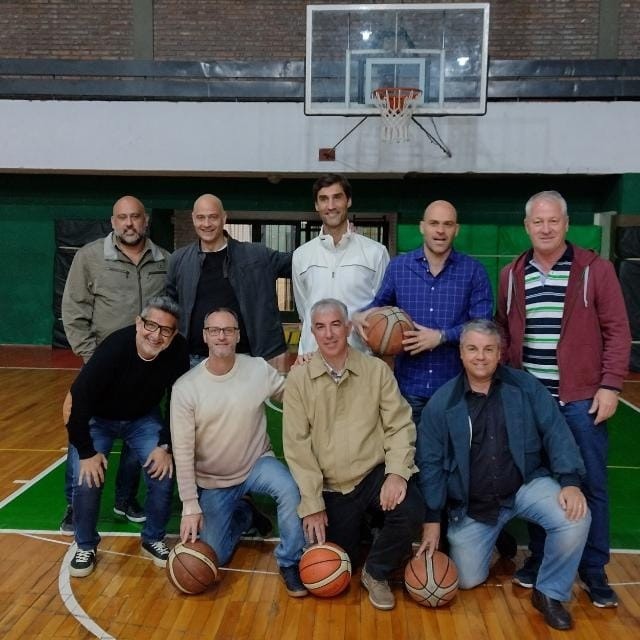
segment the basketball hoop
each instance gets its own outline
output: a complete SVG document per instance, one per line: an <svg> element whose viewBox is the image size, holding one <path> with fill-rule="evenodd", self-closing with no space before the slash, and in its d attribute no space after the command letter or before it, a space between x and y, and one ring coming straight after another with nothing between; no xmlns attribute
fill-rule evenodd
<svg viewBox="0 0 640 640"><path fill-rule="evenodd" d="M379 110L383 120L381 134L381 139L385 142L405 142L409 141L408 126L422 93L421 89L402 87L382 87L372 91L372 100Z"/></svg>

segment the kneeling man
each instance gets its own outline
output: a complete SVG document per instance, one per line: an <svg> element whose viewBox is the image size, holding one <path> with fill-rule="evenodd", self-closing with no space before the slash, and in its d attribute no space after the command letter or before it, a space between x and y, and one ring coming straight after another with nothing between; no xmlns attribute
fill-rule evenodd
<svg viewBox="0 0 640 640"><path fill-rule="evenodd" d="M547 534L543 560L532 596L533 606L542 612L547 624L557 629L569 629L573 621L561 602L568 601L591 521L585 498L579 487L584 468L576 443L554 400L538 380L526 372L499 365L501 339L498 328L489 320L475 320L464 325L460 340L460 352L464 371L436 392L424 410L418 432L416 460L420 470L419 485L426 504L426 516L420 553L427 549L431 555L439 544L441 510L448 508L450 554L457 566L461 588L472 588L487 579L493 547L502 528L511 518L520 517L543 526Z"/></svg>
<svg viewBox="0 0 640 640"><path fill-rule="evenodd" d="M333 541L345 549L353 564L357 563L361 525L366 512L384 514L382 529L374 539L361 576L362 583L369 592L369 598L374 607L385 610L394 608L395 600L388 583L389 575L410 557L413 537L419 531L423 510L418 490L409 480L414 472L415 430L410 407L401 395L390 368L381 360L364 354L349 346L347 340L351 329L346 306L336 299L323 299L313 305L310 312L311 330L318 346L310 361L291 370L284 398L283 439L286 459L300 489L301 502L298 510L308 543Z"/></svg>
<svg viewBox="0 0 640 640"><path fill-rule="evenodd" d="M171 403L171 428L178 488L183 505L180 532L182 541L195 540L200 532L202 539L214 549L221 565L228 562L243 532L253 527L265 530L266 517L259 513L247 495L249 492L269 495L276 501L278 522L281 540L274 551L288 594L293 597L305 596L307 592L299 577L298 564L304 545L301 523L296 511L300 498L298 488L286 467L274 456L266 429L265 400L282 397L285 378L263 359L236 353L236 346L240 340L238 318L229 308L219 308L205 315L203 337L208 349L209 356L185 375L174 385Z"/></svg>

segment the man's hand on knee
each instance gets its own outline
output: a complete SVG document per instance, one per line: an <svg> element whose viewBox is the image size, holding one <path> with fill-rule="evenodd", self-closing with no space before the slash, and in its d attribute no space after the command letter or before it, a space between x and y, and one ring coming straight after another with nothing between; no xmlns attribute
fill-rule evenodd
<svg viewBox="0 0 640 640"><path fill-rule="evenodd" d="M171 478L173 474L173 466L171 454L159 445L152 450L144 464L143 467L151 478L161 480L167 477Z"/></svg>
<svg viewBox="0 0 640 640"><path fill-rule="evenodd" d="M576 521L585 517L587 513L587 504L585 496L579 488L574 486L568 486L562 488L558 495L558 500L561 507L565 512L567 519L571 521Z"/></svg>
<svg viewBox="0 0 640 640"><path fill-rule="evenodd" d="M105 471L108 465L106 457L101 453L97 453L90 458L80 460L80 467L78 481L78 485L86 484L90 488L95 486L97 488L104 484Z"/></svg>

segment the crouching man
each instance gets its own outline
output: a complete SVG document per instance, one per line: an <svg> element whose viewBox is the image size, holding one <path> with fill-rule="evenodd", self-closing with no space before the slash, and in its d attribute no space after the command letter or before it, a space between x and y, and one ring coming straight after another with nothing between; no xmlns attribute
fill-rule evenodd
<svg viewBox="0 0 640 640"><path fill-rule="evenodd" d="M525 372L499 365L501 340L498 328L489 320L474 320L463 326L460 342L460 353L464 370L435 393L423 412L418 431L416 460L420 469L419 484L426 506L426 520L420 553L426 550L432 555L439 543L441 510L448 508L450 554L457 566L461 588L471 588L487 580L494 545L503 526L515 516L541 525L547 533L543 559L532 596L532 605L543 613L547 625L560 630L572 628L571 616L561 603L569 599L591 521L585 497L579 487L584 468L576 443L553 398L536 378Z"/></svg>
<svg viewBox="0 0 640 640"><path fill-rule="evenodd" d="M123 439L143 466L147 492L145 507L146 520L141 533L143 554L151 557L156 565L165 566L169 551L164 541L166 525L170 515L173 468L169 429L160 416L158 405L175 380L189 368L187 342L177 333L179 309L170 298L160 296L149 299L134 325L115 331L102 342L82 369L71 387L72 406L67 424L73 472L73 521L77 550L70 563L70 575L83 578L92 572L96 563L96 549L100 539L97 529L100 502L108 457L115 439Z"/></svg>

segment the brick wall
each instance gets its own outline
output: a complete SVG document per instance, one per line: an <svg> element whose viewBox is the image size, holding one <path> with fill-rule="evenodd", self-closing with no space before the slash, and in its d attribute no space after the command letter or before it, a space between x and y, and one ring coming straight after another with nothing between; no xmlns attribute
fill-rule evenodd
<svg viewBox="0 0 640 640"><path fill-rule="evenodd" d="M155 0L153 32L155 58L159 60L302 60L305 52L305 0ZM129 59L133 57L133 19L132 0L1 0L0 5L0 58L44 58L95 59L116 58ZM491 5L490 55L496 59L592 58L597 56L600 0L492 0ZM640 1L628 0L620 2L619 55L627 58L640 56ZM345 4L349 0L311 0L315 4Z"/></svg>
<svg viewBox="0 0 640 640"><path fill-rule="evenodd" d="M25 0L9 1L1 0L0 5L0 57L5 58L124 59L133 58L132 19L132 0Z"/></svg>
<svg viewBox="0 0 640 640"><path fill-rule="evenodd" d="M620 3L620 18L618 42L619 42L619 58L640 58L640 2L636 0L625 1Z"/></svg>

